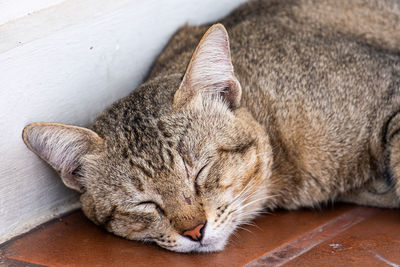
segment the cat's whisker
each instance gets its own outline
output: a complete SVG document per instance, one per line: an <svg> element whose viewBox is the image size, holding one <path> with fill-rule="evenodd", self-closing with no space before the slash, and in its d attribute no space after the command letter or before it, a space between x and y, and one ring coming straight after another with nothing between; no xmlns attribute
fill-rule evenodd
<svg viewBox="0 0 400 267"><path fill-rule="evenodd" d="M253 232L245 227L239 226L237 226L237 229L240 229L248 232L252 234L255 234Z"/></svg>
<svg viewBox="0 0 400 267"><path fill-rule="evenodd" d="M246 223L244 223L244 225L255 226L257 225L253 222L251 221L250 221Z"/></svg>
<svg viewBox="0 0 400 267"><path fill-rule="evenodd" d="M237 241L231 238L230 238L227 243L228 245L231 244L232 244L236 246L238 244ZM240 239L239 236L238 239Z"/></svg>
<svg viewBox="0 0 400 267"><path fill-rule="evenodd" d="M249 182L240 192L232 201L231 203L233 203L238 199L249 190L255 185L253 184L252 184Z"/></svg>
<svg viewBox="0 0 400 267"><path fill-rule="evenodd" d="M270 215L271 213L272 212L268 212L261 210L262 211L258 211L258 216L263 215Z"/></svg>
<svg viewBox="0 0 400 267"><path fill-rule="evenodd" d="M264 197L263 197L253 200L238 208L236 211L239 211L247 207L248 207L248 206L260 201L269 199L273 197L274 196L266 196Z"/></svg>
<svg viewBox="0 0 400 267"><path fill-rule="evenodd" d="M236 236L235 237L235 238L240 239L240 238L239 234L235 231L231 233L233 234L232 235Z"/></svg>
<svg viewBox="0 0 400 267"><path fill-rule="evenodd" d="M258 216L259 212L258 210L245 211L237 210L238 209L234 210L228 214L226 219L233 219L234 216L237 217L237 215L242 216L246 216L248 215L250 219L254 217ZM238 219L240 222L240 218L235 218ZM231 218L228 218L229 217Z"/></svg>
<svg viewBox="0 0 400 267"><path fill-rule="evenodd" d="M262 228L261 228L256 224L254 222L250 221L251 222L248 222L241 225L249 225L249 226L257 228L259 230L263 231ZM257 215L259 215L258 213Z"/></svg>
<svg viewBox="0 0 400 267"><path fill-rule="evenodd" d="M255 212L253 210L249 211L243 211L243 209L241 209L241 206L239 206L237 207L231 211L230 212L228 215L232 217L239 215L241 215L248 212L253 213Z"/></svg>
<svg viewBox="0 0 400 267"><path fill-rule="evenodd" d="M242 206L242 204L250 198L255 195L256 192L253 192L239 201L235 201L234 205L228 215L223 219L228 219L229 216L231 220L235 215L235 218L238 214L239 216L240 217L247 217L247 218L246 222L255 217L261 214L265 213L265 210L259 208L255 210L245 211L243 211L244 208L259 201L265 200L270 198L275 197L275 195L262 197L251 201ZM237 218L238 222L238 224L241 224L245 222L240 218Z"/></svg>
<svg viewBox="0 0 400 267"><path fill-rule="evenodd" d="M248 221L255 217L256 217L262 214L262 211L261 211L257 209L255 210L246 211L240 210L236 210L230 215L237 217L236 219L242 224L243 222L242 218L246 217L246 221Z"/></svg>
<svg viewBox="0 0 400 267"><path fill-rule="evenodd" d="M243 198L239 198L237 199L233 202L231 202L230 206L230 210L229 212L233 211L231 210L235 210L239 207L246 201L254 195L254 193L252 193L247 196L244 195Z"/></svg>
<svg viewBox="0 0 400 267"><path fill-rule="evenodd" d="M235 206L237 202L238 201L239 201L241 196L245 195L248 191L257 185L258 184L252 184L248 183L245 187L240 193L237 197L235 197L233 201L231 203L232 206ZM250 197L257 193L256 191L253 191L250 195L244 198L240 201L240 205L242 203Z"/></svg>
<svg viewBox="0 0 400 267"><path fill-rule="evenodd" d="M242 213L237 216L242 218L238 218L238 222L241 226L242 225L245 223L249 222L254 218L258 216L259 215L255 212L245 212L247 213Z"/></svg>
<svg viewBox="0 0 400 267"><path fill-rule="evenodd" d="M239 221L242 218L246 217L246 220L249 221L254 218L260 215L260 213L256 210L252 210L248 211L238 211L234 214L232 215L238 217Z"/></svg>

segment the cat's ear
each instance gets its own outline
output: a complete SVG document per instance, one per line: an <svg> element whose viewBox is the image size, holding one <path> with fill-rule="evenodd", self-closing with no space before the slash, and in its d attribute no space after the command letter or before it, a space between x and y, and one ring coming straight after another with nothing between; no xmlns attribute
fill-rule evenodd
<svg viewBox="0 0 400 267"><path fill-rule="evenodd" d="M222 24L216 24L209 28L200 41L191 59L181 84L174 96L174 106L178 108L184 106L192 100L195 96L209 94L216 96L221 96L224 101L228 104L230 108L236 108L240 105L241 93L241 86L234 74L234 70L231 59L229 44L229 38L226 30Z"/></svg>
<svg viewBox="0 0 400 267"><path fill-rule="evenodd" d="M103 139L98 136L95 132L85 128L55 123L34 123L25 127L23 131L23 139L28 148L34 152L49 164L58 172L64 183L68 187L82 193L84 190L84 181L82 181L82 157L85 155L101 148L103 144Z"/></svg>

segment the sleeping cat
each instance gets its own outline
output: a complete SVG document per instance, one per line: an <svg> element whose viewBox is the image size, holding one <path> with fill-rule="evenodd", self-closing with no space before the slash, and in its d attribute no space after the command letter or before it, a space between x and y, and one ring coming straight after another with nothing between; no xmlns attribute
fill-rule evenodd
<svg viewBox="0 0 400 267"><path fill-rule="evenodd" d="M266 0L246 3L217 25L196 27L186 26L178 31L155 63L146 81L128 96L115 103L100 115L89 129L55 123L33 123L24 128L23 139L28 147L46 161L59 173L65 185L81 193L82 209L89 219L117 235L130 239L154 242L164 248L179 252L208 252L222 250L237 226L251 220L264 209L312 207L328 201L338 200L381 207L400 207L400 10L398 1L362 0L319 1L315 0L283 1Z"/></svg>

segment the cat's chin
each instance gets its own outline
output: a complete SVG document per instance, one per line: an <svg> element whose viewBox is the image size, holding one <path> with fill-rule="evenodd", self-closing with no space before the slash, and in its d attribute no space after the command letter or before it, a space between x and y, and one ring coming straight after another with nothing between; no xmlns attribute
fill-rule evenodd
<svg viewBox="0 0 400 267"><path fill-rule="evenodd" d="M184 253L205 253L218 252L223 250L225 245L211 244L206 245L202 244L194 244L196 245L182 247L166 248L167 249L175 252Z"/></svg>
<svg viewBox="0 0 400 267"><path fill-rule="evenodd" d="M175 252L184 253L208 253L222 251L227 243L227 239L223 240L214 240L208 239L210 240L204 239L201 243L192 241L184 237L179 239L177 243L177 246L171 247L164 247L167 249Z"/></svg>

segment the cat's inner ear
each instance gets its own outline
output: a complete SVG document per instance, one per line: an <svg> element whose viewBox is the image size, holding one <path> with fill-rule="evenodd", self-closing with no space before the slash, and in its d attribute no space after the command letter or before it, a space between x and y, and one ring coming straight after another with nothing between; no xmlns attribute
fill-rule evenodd
<svg viewBox="0 0 400 267"><path fill-rule="evenodd" d="M196 96L205 96L210 95L221 97L228 104L230 108L236 108L240 105L241 91L241 86L234 74L234 70L231 59L229 44L229 38L226 30L222 24L216 24L209 28L202 38L193 54L181 84L174 96L174 106L178 108L184 106L188 103Z"/></svg>
<svg viewBox="0 0 400 267"><path fill-rule="evenodd" d="M103 140L94 132L85 128L73 126L54 123L34 123L25 127L23 133L23 139L28 148L34 152L55 169L60 175L65 185L70 188L82 193L85 187L82 173L82 158L89 153L100 150L103 144Z"/></svg>

